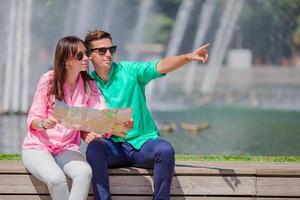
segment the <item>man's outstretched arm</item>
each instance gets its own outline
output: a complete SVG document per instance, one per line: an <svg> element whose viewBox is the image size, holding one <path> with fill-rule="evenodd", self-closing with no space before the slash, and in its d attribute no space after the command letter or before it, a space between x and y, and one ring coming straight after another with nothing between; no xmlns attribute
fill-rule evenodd
<svg viewBox="0 0 300 200"><path fill-rule="evenodd" d="M170 56L163 59L158 63L157 67L157 71L162 74L164 74L175 70L188 63L192 61L199 61L203 63L207 62L208 58L208 54L207 49L209 45L210 44L205 44L205 45L190 53L180 55L176 56Z"/></svg>

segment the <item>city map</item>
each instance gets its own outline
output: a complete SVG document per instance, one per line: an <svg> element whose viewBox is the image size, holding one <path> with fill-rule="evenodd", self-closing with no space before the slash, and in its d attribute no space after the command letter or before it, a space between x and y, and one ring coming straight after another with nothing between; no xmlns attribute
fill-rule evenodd
<svg viewBox="0 0 300 200"><path fill-rule="evenodd" d="M130 108L120 108L97 110L97 109L78 107L72 107L56 99L54 109L54 117L59 120L60 120L62 124L69 128L90 132L101 133L124 132L128 132L127 131L123 124L131 119L132 109Z"/></svg>

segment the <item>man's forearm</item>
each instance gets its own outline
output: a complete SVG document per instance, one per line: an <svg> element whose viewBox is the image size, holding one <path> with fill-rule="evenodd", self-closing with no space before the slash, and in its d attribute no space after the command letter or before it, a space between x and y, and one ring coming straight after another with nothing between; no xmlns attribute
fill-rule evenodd
<svg viewBox="0 0 300 200"><path fill-rule="evenodd" d="M187 54L183 54L183 55L174 56L170 56L163 59L158 63L157 67L157 71L162 74L164 74L173 71L190 62L189 57L188 59Z"/></svg>
<svg viewBox="0 0 300 200"><path fill-rule="evenodd" d="M207 44L206 44L192 52L189 53L176 56L173 56L167 57L163 59L158 63L157 67L157 71L162 74L164 74L175 70L186 64L191 61L200 61L204 63L206 62L208 58L208 54L206 48L208 48L209 44L208 42Z"/></svg>

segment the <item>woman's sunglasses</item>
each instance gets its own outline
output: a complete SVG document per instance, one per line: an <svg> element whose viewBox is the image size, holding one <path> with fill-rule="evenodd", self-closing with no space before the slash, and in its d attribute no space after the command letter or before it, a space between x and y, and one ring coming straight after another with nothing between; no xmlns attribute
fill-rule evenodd
<svg viewBox="0 0 300 200"><path fill-rule="evenodd" d="M117 46L110 46L112 47L104 48L106 47L99 48L95 48L87 50L86 55L89 57L93 51L97 51L99 55L104 55L107 51L108 49L110 53L113 54L116 52Z"/></svg>
<svg viewBox="0 0 300 200"><path fill-rule="evenodd" d="M83 52L84 51L82 51L78 52L75 56L75 58L79 61L81 61L83 58L85 53L85 55L87 55L87 51Z"/></svg>

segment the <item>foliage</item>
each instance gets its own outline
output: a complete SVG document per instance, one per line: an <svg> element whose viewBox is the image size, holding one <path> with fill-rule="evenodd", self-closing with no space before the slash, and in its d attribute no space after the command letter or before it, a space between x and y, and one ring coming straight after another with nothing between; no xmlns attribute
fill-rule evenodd
<svg viewBox="0 0 300 200"><path fill-rule="evenodd" d="M279 63L283 57L288 58L292 56L292 48L297 47L300 49L300 0L245 0L244 7L240 17L239 24L236 28L238 37L243 36L243 48L251 49L257 57L260 57L263 63L271 62L275 63ZM67 12L73 0L66 0L62 1L56 0L46 0L44 1L36 1L33 6L35 11L32 15L32 37L34 40L33 49L38 49L43 47L49 50L53 49L59 37L65 32ZM154 2L154 9L147 23L144 37L146 42L155 42L167 44L171 36L172 30L179 7L182 2L181 0L162 0ZM112 14L113 20L112 30L115 41L122 41L130 33L135 22L137 13L131 11L138 9L138 2L142 0L128 0L126 1L117 1L117 7L116 14ZM185 35L186 43L184 40L181 44L192 43L197 27L198 14L204 1L195 1L194 10L189 21L188 31L186 31ZM217 20L212 20L211 26L206 37L214 37L220 20L219 16ZM226 1L219 1L216 11L214 14L214 18L224 11L224 5ZM96 20L101 20L99 16L90 12ZM125 22L118 17L121 16L126 20L126 26L121 26ZM124 12L124 10L129 10L130 7L131 12ZM74 17L82 13L74 14ZM213 21L217 21L216 25ZM185 48L190 48L190 45ZM127 39L124 43L128 42Z"/></svg>
<svg viewBox="0 0 300 200"><path fill-rule="evenodd" d="M295 47L300 47L300 20L298 20L300 13L300 0L246 0L240 17L239 24L236 28L237 37L242 37L243 42L242 47L250 49L254 53L255 57L259 59L261 63L267 63L280 64L284 58L290 58L294 55L292 49ZM164 0L157 2L155 14L150 18L147 27L152 27L146 30L145 38L147 42L154 42L167 43L170 38L172 30L181 1L173 0ZM196 1L197 2L194 7L197 12L191 14L191 18L188 26L190 31L185 33L188 40L181 43L185 44L191 41L197 29L197 14L203 4ZM216 20L212 20L211 25L214 28L207 31L210 33L208 37L214 36L216 30L219 25L221 15L224 10L224 1L220 1L214 14L214 18L219 18Z"/></svg>
<svg viewBox="0 0 300 200"><path fill-rule="evenodd" d="M150 20L148 20L146 27L151 27L151 29L147 29L147 30L145 33L145 42L163 43L168 40L168 37L170 37L170 31L174 23L174 20L173 20L168 16L162 14L158 14L150 17Z"/></svg>
<svg viewBox="0 0 300 200"><path fill-rule="evenodd" d="M155 4L153 11L153 14L151 15L147 21L145 34L144 39L145 42L156 43L160 43L164 44L170 39L173 26L174 25L178 9L179 6L181 2L180 0L162 0Z"/></svg>
<svg viewBox="0 0 300 200"><path fill-rule="evenodd" d="M300 14L297 18L297 22L295 23L297 23L293 36L293 40L295 44L299 47L300 47Z"/></svg>
<svg viewBox="0 0 300 200"><path fill-rule="evenodd" d="M247 2L243 9L242 15L240 21L240 28L244 37L244 42L243 46L252 50L256 56L260 58L263 63L270 62L280 63L280 62L283 57L288 58L292 56L292 47L298 44L295 43L295 37L297 37L297 31L300 27L300 23L297 23L297 20L300 15L300 1L296 0L283 0L279 1L275 0L257 0L255 1L245 1Z"/></svg>

